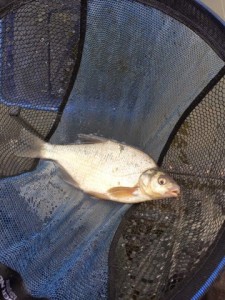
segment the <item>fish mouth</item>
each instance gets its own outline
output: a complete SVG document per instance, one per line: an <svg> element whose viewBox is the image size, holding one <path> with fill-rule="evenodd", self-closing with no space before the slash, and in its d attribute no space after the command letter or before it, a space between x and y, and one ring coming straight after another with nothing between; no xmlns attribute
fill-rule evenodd
<svg viewBox="0 0 225 300"><path fill-rule="evenodd" d="M179 197L181 192L180 189L180 187L174 187L170 189L167 193L170 197Z"/></svg>

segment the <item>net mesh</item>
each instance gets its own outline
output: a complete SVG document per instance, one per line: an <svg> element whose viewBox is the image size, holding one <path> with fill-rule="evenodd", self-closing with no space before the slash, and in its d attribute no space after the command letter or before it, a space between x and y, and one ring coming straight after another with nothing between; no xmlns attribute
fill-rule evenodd
<svg viewBox="0 0 225 300"><path fill-rule="evenodd" d="M45 139L55 123L58 111L66 94L74 67L76 63L80 33L80 1L22 1L16 2L4 12L0 21L0 67L1 71L0 80L1 84L0 101L0 128L2 128L0 135L0 177L15 175L28 170L34 166L34 160L17 158L12 153L10 141L17 138L22 127L12 116L20 113L20 117L33 128Z"/></svg>
<svg viewBox="0 0 225 300"><path fill-rule="evenodd" d="M203 39L186 26L160 10L138 2L126 0L113 1L99 0L88 0L85 39L80 67L72 90L59 124L57 120L66 101L73 71L78 61L80 36L80 2L75 0L51 1L17 1L1 15L0 32L0 177L0 197L1 204L0 217L0 262L19 272L29 293L35 296L57 300L66 299L107 299L108 265L108 253L113 236L120 221L128 206L94 199L71 187L60 179L57 165L52 162L40 162L35 170L31 171L37 162L30 159L15 157L12 145L23 127L28 127L44 138L49 137L56 125L57 129L50 141L59 144L73 143L78 133L95 133L139 147L154 158L158 158L175 125L185 110L224 66L224 62ZM187 269L193 270L198 267L208 248L214 241L223 221L222 159L223 109L223 78L185 121L176 136L162 164L182 186L183 195L180 200L169 200L147 203L137 206L122 224L110 264L112 269L110 281L116 298L133 299L157 299L167 294L187 276ZM32 172L11 177L28 170Z"/></svg>
<svg viewBox="0 0 225 300"><path fill-rule="evenodd" d="M184 278L192 276L201 265L207 252L217 236L225 220L224 199L225 192L224 185L225 166L224 168L224 134L225 130L224 113L225 78L224 76L187 117L174 137L167 153L163 160L162 167L170 172L171 174L181 186L182 195L180 200L170 200L154 201L150 203L143 203L129 213L120 227L116 239L117 245L113 253L113 274L115 281L115 299L162 299L175 288L182 286Z"/></svg>

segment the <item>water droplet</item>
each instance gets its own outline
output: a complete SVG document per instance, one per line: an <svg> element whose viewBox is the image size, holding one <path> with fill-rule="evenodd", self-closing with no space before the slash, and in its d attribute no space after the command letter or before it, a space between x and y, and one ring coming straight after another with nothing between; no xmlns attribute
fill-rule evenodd
<svg viewBox="0 0 225 300"><path fill-rule="evenodd" d="M63 94L64 93L64 89L62 88L61 87L58 91L59 94Z"/></svg>

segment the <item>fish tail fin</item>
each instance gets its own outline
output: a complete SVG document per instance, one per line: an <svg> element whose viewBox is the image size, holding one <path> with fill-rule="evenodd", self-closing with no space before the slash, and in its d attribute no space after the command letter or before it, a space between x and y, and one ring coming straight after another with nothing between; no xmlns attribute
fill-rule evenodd
<svg viewBox="0 0 225 300"><path fill-rule="evenodd" d="M21 157L38 158L48 158L48 148L52 146L37 136L30 132L24 129L23 129L20 134L19 139L16 141L16 145L14 153L17 156Z"/></svg>

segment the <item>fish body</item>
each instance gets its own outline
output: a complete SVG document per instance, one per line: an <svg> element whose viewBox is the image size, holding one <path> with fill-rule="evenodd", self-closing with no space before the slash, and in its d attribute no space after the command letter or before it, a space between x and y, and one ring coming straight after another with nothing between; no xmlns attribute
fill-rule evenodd
<svg viewBox="0 0 225 300"><path fill-rule="evenodd" d="M110 140L90 135L80 135L80 143L72 145L54 145L43 141L30 133L23 136L23 146L17 154L18 156L33 157L55 161L61 168L63 175L63 179L67 182L89 194L98 198L112 200L127 203L135 203L164 197L159 193L146 193L146 188L143 183L149 184L147 179L154 173L169 176L158 170L156 163L152 158L143 152L133 147ZM177 190L177 194L179 191L179 186L169 177L173 186L173 191ZM26 136L29 137L26 141ZM167 196L173 196L168 194Z"/></svg>

